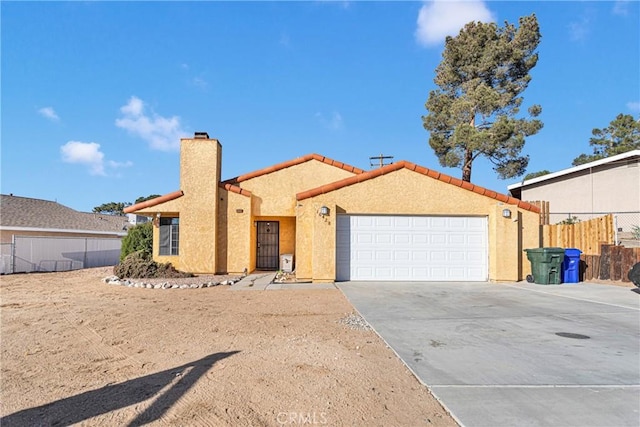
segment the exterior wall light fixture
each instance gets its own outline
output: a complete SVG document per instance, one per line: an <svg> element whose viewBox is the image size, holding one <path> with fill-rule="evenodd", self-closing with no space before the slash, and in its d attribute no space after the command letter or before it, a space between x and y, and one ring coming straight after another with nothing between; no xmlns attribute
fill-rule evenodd
<svg viewBox="0 0 640 427"><path fill-rule="evenodd" d="M502 216L505 218L511 218L511 211L508 209L503 209L502 212Z"/></svg>
<svg viewBox="0 0 640 427"><path fill-rule="evenodd" d="M328 207L323 205L324 206L321 206L318 213L322 216L324 217L329 215L330 211Z"/></svg>

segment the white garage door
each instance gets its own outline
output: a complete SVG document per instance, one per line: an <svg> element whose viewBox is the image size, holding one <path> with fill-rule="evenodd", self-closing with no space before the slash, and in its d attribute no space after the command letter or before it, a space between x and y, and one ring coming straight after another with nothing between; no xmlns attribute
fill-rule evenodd
<svg viewBox="0 0 640 427"><path fill-rule="evenodd" d="M337 219L336 276L339 281L349 280L422 281L488 281L488 254L487 217L401 216L384 216L338 215Z"/></svg>

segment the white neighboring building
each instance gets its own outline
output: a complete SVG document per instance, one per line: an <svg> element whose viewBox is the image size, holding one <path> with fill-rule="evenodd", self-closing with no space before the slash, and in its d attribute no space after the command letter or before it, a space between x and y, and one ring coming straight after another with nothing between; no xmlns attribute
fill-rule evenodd
<svg viewBox="0 0 640 427"><path fill-rule="evenodd" d="M150 221L149 217L128 213L130 214L126 214L129 223L133 225L136 225L145 223Z"/></svg>
<svg viewBox="0 0 640 427"><path fill-rule="evenodd" d="M618 232L632 233L640 224L640 149L628 152L545 175L508 186L509 193L514 197L526 201L549 201L550 223L554 224L571 217L576 217L581 220L585 220L611 213L616 215Z"/></svg>

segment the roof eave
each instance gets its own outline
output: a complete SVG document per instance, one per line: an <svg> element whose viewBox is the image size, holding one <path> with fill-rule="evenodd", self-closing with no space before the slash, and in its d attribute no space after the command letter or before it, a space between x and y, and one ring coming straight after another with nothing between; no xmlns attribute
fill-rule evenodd
<svg viewBox="0 0 640 427"><path fill-rule="evenodd" d="M265 175L307 162L312 160L316 160L325 164L339 168L356 175L364 173L366 171L355 167L329 158L315 153L312 153L257 170L229 179L222 181L222 184L235 184Z"/></svg>
<svg viewBox="0 0 640 427"><path fill-rule="evenodd" d="M406 169L442 182L451 185L456 186L468 191L512 205L536 213L540 212L539 207L510 196L505 195L441 173L429 169L404 160L391 164L354 176L299 193L295 196L298 201L318 196L327 193L390 173L394 172L401 169Z"/></svg>
<svg viewBox="0 0 640 427"><path fill-rule="evenodd" d="M178 198L183 196L184 192L182 190L178 190L159 197L135 204L124 209L123 212L126 213L135 213L140 210L158 205Z"/></svg>
<svg viewBox="0 0 640 427"><path fill-rule="evenodd" d="M562 170L524 181L507 186L508 190L516 189L562 176L567 175L588 169L604 165L610 163L635 157L640 157L640 150L633 150L628 152L609 157Z"/></svg>

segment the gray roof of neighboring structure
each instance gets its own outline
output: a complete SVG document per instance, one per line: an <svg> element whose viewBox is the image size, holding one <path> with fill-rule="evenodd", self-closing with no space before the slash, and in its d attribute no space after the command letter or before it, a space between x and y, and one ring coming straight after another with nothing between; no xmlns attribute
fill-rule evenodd
<svg viewBox="0 0 640 427"><path fill-rule="evenodd" d="M1 194L0 199L0 229L26 230L33 229L39 231L63 231L79 233L86 233L107 234L123 236L130 225L126 216L119 216L82 212L77 211L53 201Z"/></svg>

